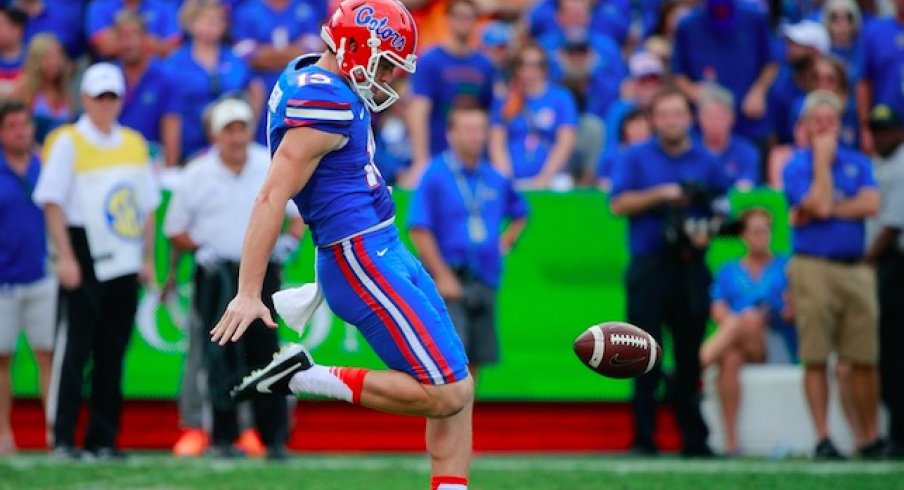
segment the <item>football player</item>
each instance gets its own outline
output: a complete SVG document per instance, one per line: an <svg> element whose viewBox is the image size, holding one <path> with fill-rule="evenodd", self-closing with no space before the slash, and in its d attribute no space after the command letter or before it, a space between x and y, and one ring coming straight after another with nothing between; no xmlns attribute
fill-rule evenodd
<svg viewBox="0 0 904 490"><path fill-rule="evenodd" d="M233 392L237 400L258 394L308 393L339 399L387 412L427 416L426 445L431 457L432 490L466 490L470 457L473 384L467 368L468 361L436 286L420 262L402 245L394 219L395 207L388 189L373 160L374 144L370 114L387 108L399 97L390 85L396 69L415 72L417 29L409 10L395 0L343 0L320 33L327 47L321 55L300 56L285 68L269 98L268 133L272 160L270 172L259 194L245 238L238 291L219 323L211 330L212 340L221 344L238 339L258 318L271 328L277 327L259 296L267 259L278 234L287 199L295 200L318 248L316 263L318 281L332 312L357 327L389 369L377 370L317 365L301 344L288 345L266 368L252 374Z"/></svg>

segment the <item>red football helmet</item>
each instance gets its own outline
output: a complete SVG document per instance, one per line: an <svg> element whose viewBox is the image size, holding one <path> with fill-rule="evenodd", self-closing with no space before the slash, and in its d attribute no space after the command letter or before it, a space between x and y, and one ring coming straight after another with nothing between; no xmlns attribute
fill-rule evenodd
<svg viewBox="0 0 904 490"><path fill-rule="evenodd" d="M398 0L343 0L320 32L321 36L328 47L336 56L340 71L348 78L359 95L373 112L383 111L400 97L389 85L376 80L377 70L383 60L409 73L414 73L416 62L417 28L410 12ZM378 104L374 99L374 90L386 94L387 99Z"/></svg>

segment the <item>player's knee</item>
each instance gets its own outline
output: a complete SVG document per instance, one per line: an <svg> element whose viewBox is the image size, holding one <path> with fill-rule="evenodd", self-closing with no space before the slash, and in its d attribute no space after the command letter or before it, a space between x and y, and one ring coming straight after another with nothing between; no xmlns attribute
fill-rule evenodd
<svg viewBox="0 0 904 490"><path fill-rule="evenodd" d="M443 418L450 417L462 411L473 399L473 380L469 377L463 380L436 388L433 393L429 416L433 418Z"/></svg>
<svg viewBox="0 0 904 490"><path fill-rule="evenodd" d="M835 373L839 381L845 381L849 379L853 371L853 365L850 361L839 359L835 367Z"/></svg>

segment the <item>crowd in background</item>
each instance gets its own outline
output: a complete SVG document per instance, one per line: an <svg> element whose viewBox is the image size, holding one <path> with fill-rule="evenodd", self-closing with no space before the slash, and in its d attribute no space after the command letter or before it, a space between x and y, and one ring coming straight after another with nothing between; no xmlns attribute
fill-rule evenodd
<svg viewBox="0 0 904 490"><path fill-rule="evenodd" d="M797 358L799 333L801 359L808 365L806 390L819 437L816 456L838 457L824 425L826 357L833 350L843 357L837 370L845 407L862 457L902 451L901 389L892 382L901 369L880 353L901 344L901 313L895 297L901 290L904 159L904 1L860 0L637 0L407 0L421 31L417 73L395 83L402 100L375 118L376 162L388 183L414 190L440 157L468 147L468 134L451 132L449 115L458 109L483 111L487 121L473 115L462 119L486 129L486 141L478 144L494 172L520 191L597 188L611 194L612 212L629 216L632 261L627 275L628 319L658 334L664 322L676 332L677 374L669 383L688 455L710 455L698 400L701 365L720 364L723 411L729 427L738 412L737 368L742 362L766 360L764 331L774 328L785 341L789 359ZM269 90L282 68L301 53L323 50L319 28L334 5L326 0L11 0L0 11L0 99L20 103L34 123L34 147L46 162L61 144L59 128L82 124L93 103L99 113L115 97L119 124L147 142L147 154L159 174L205 157L230 122L248 124L258 153L267 145L265 112ZM796 305L792 296L807 296L799 281L832 283L818 267L805 273L798 259L789 289L784 258L769 253L770 215L760 211L744 216L741 232L749 254L717 275L715 288L702 260L716 220L728 214L719 197L766 186L787 191L795 230L794 255L858 270L841 269L840 284L861 273L862 308L848 311L849 297L825 291L824 304ZM635 451L654 454L652 396L660 381L657 374L637 380ZM4 140L8 115L23 112L16 107L0 110L0 136L6 165L32 192L39 168L6 142L23 138L17 132ZM881 361L883 395L893 411L890 446L877 437L874 415L880 390L876 364ZM86 66L105 60L121 71L122 87L82 78ZM0 285L30 283L50 277L46 270L20 271L1 261ZM212 127L210 107L224 100L244 99L242 114ZM0 452L13 447L8 424L8 403L0 395ZM116 456L108 426L98 422L97 454ZM211 258L203 243L188 243L198 262L240 259L225 252ZM851 331L871 336L881 323L879 346L851 345ZM30 337L39 353L51 351L47 332ZM721 335L703 345L704 326L711 317ZM484 273L458 263L454 272L470 281ZM10 345L0 343L0 367L8 370ZM0 214L0 226L19 227L23 219ZM231 420L226 439L236 439L232 406L221 415ZM867 246L863 222L877 214L870 236ZM526 215L514 197L509 218ZM409 226L430 231L430 215ZM669 296L670 284L687 292L688 298ZM742 450L729 429L728 452ZM483 282L493 295L499 271ZM836 175L813 169L838 162ZM58 251L66 221L51 239ZM76 283L71 274L58 278L63 288ZM881 200L859 194L877 186ZM146 273L137 262L130 285ZM813 324L839 325L815 335ZM832 199L856 203L835 210ZM676 219L675 236L662 233ZM119 406L114 392L103 406ZM38 202L65 204L66 196ZM70 451L71 435L64 436L64 452ZM837 243L839 234L859 243ZM817 315L822 310L834 312L837 318Z"/></svg>

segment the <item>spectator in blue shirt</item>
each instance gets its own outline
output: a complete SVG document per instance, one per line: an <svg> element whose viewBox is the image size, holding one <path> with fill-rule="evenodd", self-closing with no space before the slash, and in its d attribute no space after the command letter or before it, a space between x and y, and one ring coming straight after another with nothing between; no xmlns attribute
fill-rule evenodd
<svg viewBox="0 0 904 490"><path fill-rule="evenodd" d="M93 54L102 59L109 59L115 57L119 48L114 27L116 16L121 10L136 12L144 17L149 35L149 47L158 56L168 56L180 43L180 34L176 8L172 3L161 0L95 0L88 4L85 23L86 36ZM192 4L210 3L209 0L187 0L185 5Z"/></svg>
<svg viewBox="0 0 904 490"><path fill-rule="evenodd" d="M619 132L622 127L622 120L626 115L635 110L647 111L654 97L665 88L665 67L659 57L648 51L638 51L631 56L628 61L630 76L624 83L621 98L612 104L604 115L606 134L603 153L603 158L610 158L617 149L620 141Z"/></svg>
<svg viewBox="0 0 904 490"><path fill-rule="evenodd" d="M621 45L627 41L631 19L631 6L629 0L576 0L588 4L589 10L587 17L590 21L590 30L612 39ZM531 39L539 39L547 35L561 30L562 26L558 22L556 13L564 4L574 0L541 0L526 14L529 32Z"/></svg>
<svg viewBox="0 0 904 490"><path fill-rule="evenodd" d="M828 31L831 41L831 53L845 62L851 87L860 77L862 72L863 56L863 46L861 41L862 23L860 8L854 0L828 0L825 4L822 11L822 22Z"/></svg>
<svg viewBox="0 0 904 490"><path fill-rule="evenodd" d="M709 456L713 454L707 443L708 430L700 412L700 369L698 352L707 325L711 276L704 258L710 238L711 221L724 203L725 177L719 163L702 148L693 144L690 135L692 120L690 100L680 91L668 90L657 95L652 102L650 115L655 137L647 142L629 148L616 163L613 175L610 208L614 214L628 216L630 260L626 274L627 321L644 327L655 339L661 339L663 323L671 328L676 366L672 400L682 437L682 454L689 456ZM650 373L635 379L633 400L634 416L634 452L654 455L658 450L654 442L656 407L654 395L663 375L657 367Z"/></svg>
<svg viewBox="0 0 904 490"><path fill-rule="evenodd" d="M28 109L21 101L0 101L0 455L12 453L16 448L10 421L11 397L10 370L20 332L25 332L39 369L39 392L45 402L49 385L54 329L56 322L57 282L45 269L47 254L45 222L42 210L32 201L32 192L36 185L42 165L34 152L33 126Z"/></svg>
<svg viewBox="0 0 904 490"><path fill-rule="evenodd" d="M9 7L2 7L0 11L0 97L9 97L15 89L16 80L20 76L25 59L26 49L23 39L27 16L20 10Z"/></svg>
<svg viewBox="0 0 904 490"><path fill-rule="evenodd" d="M696 9L679 23L675 38L672 59L672 69L676 85L695 102L703 82L717 83L729 89L736 98L738 118L734 131L760 144L769 136L766 96L779 68L771 56L769 23L764 15L732 0L705 0L704 4Z"/></svg>
<svg viewBox="0 0 904 490"><path fill-rule="evenodd" d="M700 362L703 369L715 363L719 364L717 384L725 432L725 454L738 454L740 450L737 428L741 391L739 380L740 369L744 363L758 363L781 358L774 352L769 352L770 345L766 339L770 329L784 341L785 352L784 359L792 361L796 358L796 337L793 324L793 311L785 299L787 284L785 272L787 258L773 255L771 248L772 216L763 208L751 208L741 215L741 237L747 252L741 259L727 263L719 271L711 291L711 316L718 329L706 340L700 350Z"/></svg>
<svg viewBox="0 0 904 490"><path fill-rule="evenodd" d="M14 95L28 106L32 112L36 143L43 144L47 135L56 128L73 120L75 116L76 108L70 93L71 63L60 44L51 33L43 33L34 37L29 44L22 75L17 82Z"/></svg>
<svg viewBox="0 0 904 490"><path fill-rule="evenodd" d="M612 187L612 179L615 163L624 151L632 146L645 142L652 136L652 130L646 110L635 108L621 119L618 134L618 146L607 154L601 154L597 169L597 187L604 192L610 192Z"/></svg>
<svg viewBox="0 0 904 490"><path fill-rule="evenodd" d="M448 38L442 43L424 53L419 59L417 70L412 77L412 96L408 109L408 124L412 147L412 166L399 180L400 185L408 187L415 185L431 156L439 153L446 149L445 133L446 119L451 108L456 105L475 106L490 109L493 98L493 86L497 72L489 58L471 48L470 41L475 34L478 11L474 0L451 0L447 7Z"/></svg>
<svg viewBox="0 0 904 490"><path fill-rule="evenodd" d="M120 48L118 59L126 81L126 92L123 98L123 106L120 116L120 123L140 132L152 147L152 152L161 153L158 158L168 166L176 166L180 161L180 117L178 99L172 95L177 92L176 84L160 62L145 49L147 37L143 18L137 14L125 11L117 16L115 28Z"/></svg>
<svg viewBox="0 0 904 490"><path fill-rule="evenodd" d="M515 179L518 186L527 189L548 189L566 190L573 185L571 177L566 171L575 145L578 114L574 98L568 90L548 81L548 63L544 50L536 45L525 45L515 56L513 78L506 96L495 101L491 118L490 141L490 153L492 162L500 172Z"/></svg>
<svg viewBox="0 0 904 490"><path fill-rule="evenodd" d="M859 148L859 138L860 134L858 124L855 104L855 100L850 91L847 72L843 61L832 55L827 55L817 58L814 62L810 71L811 82L807 93L817 90L827 90L836 94L842 102L844 107L839 134L839 143L850 148ZM792 106L789 124L794 127L800 115L806 95L798 97Z"/></svg>
<svg viewBox="0 0 904 490"><path fill-rule="evenodd" d="M207 145L207 139L202 121L202 114L206 106L221 97L247 91L247 97L253 108L262 108L263 92L259 83L252 83L250 70L243 60L234 55L223 42L226 28L225 9L217 2L200 3L189 1L183 7L181 13L184 28L189 36L188 40L164 62L165 69L177 82L174 96L181 111L181 159L185 161Z"/></svg>
<svg viewBox="0 0 904 490"><path fill-rule="evenodd" d="M769 107L774 133L779 144L788 144L794 141L794 123L797 114L793 111L795 101L805 96L811 85L813 66L817 58L829 51L830 43L828 32L822 25L814 21L807 20L786 27L783 32L787 43L786 60L769 92Z"/></svg>
<svg viewBox="0 0 904 490"><path fill-rule="evenodd" d="M879 104L889 105L898 113L904 113L904 62L904 0L894 0L896 16L876 20L865 28L862 39L863 45L863 72L857 88L857 108L861 134L861 147L865 153L870 154L874 152L874 143L867 123L870 109Z"/></svg>
<svg viewBox="0 0 904 490"><path fill-rule="evenodd" d="M837 353L836 374L842 406L849 407L845 412L859 455L865 457L878 457L885 450L877 432L879 384L876 366L878 359L877 295L875 271L863 262L865 242L865 219L879 211L879 198L870 163L862 153L838 145L838 135L843 105L836 94L821 89L808 95L804 103L800 131L806 147L796 152L783 171L785 194L792 209L793 239L793 256L788 268L790 293L800 340L799 356L805 367L804 386L818 442L814 453L817 459L837 459L842 457L831 441L827 422L829 391L826 365L831 352Z"/></svg>
<svg viewBox="0 0 904 490"><path fill-rule="evenodd" d="M470 362L469 369L475 380L479 367L498 362L499 350L495 323L496 309L496 292L499 286L502 266L502 254L510 251L525 225L527 210L524 200L514 189L511 181L497 172L485 159L488 124L487 112L480 108L452 108L446 136L450 147L432 160L413 196L408 222L412 240L427 269L435 279L439 292L445 301L454 325L461 338Z"/></svg>
<svg viewBox="0 0 904 490"><path fill-rule="evenodd" d="M231 32L234 43L233 52L245 60L252 69L252 76L259 80L265 90L269 90L274 85L285 66L300 54L322 50L319 32L322 19L316 16L317 13L307 0L262 0L244 3L234 12ZM266 117L260 117L256 129L256 141L263 145L267 145Z"/></svg>
<svg viewBox="0 0 904 490"><path fill-rule="evenodd" d="M702 88L698 102L698 115L697 120L700 131L699 139L703 147L720 162L729 184L737 189L747 191L760 184L761 155L755 146L742 136L733 134L732 129L735 118L733 97L730 91L716 85L707 85Z"/></svg>
<svg viewBox="0 0 904 490"><path fill-rule="evenodd" d="M64 2L54 2L52 9L47 6L45 0L16 0L10 4L27 13L28 19L25 31L25 42L29 43L34 36L41 33L51 33L62 43L68 56L73 59L77 58L83 53L85 46L84 39L82 35L82 1Z"/></svg>

